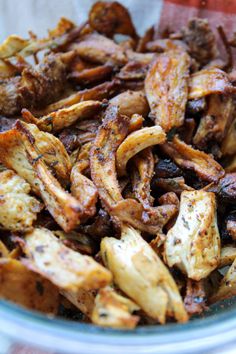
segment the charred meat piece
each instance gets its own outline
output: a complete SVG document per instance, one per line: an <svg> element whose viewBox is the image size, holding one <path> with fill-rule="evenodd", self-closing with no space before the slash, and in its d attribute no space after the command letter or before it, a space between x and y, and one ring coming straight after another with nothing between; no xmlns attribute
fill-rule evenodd
<svg viewBox="0 0 236 354"><path fill-rule="evenodd" d="M193 139L193 144L199 148L206 148L208 142L212 140L215 142L221 142L224 137L227 130L232 122L234 110L234 106L232 97L217 95L211 95L208 102L208 108L206 112L202 117L196 133Z"/></svg>
<svg viewBox="0 0 236 354"><path fill-rule="evenodd" d="M97 1L92 7L89 14L89 23L94 30L105 35L112 38L115 34L119 34L128 35L132 37L137 38L138 37L130 15L127 9L121 4L117 2L111 2Z"/></svg>
<svg viewBox="0 0 236 354"><path fill-rule="evenodd" d="M120 81L116 79L117 80L108 81L96 86L89 89L85 89L72 94L69 96L58 101L47 106L43 109L35 112L37 116L46 115L50 113L73 105L79 103L83 101L96 100L101 100L105 98L109 98L113 96L113 95L117 93L120 87Z"/></svg>
<svg viewBox="0 0 236 354"><path fill-rule="evenodd" d="M108 78L110 77L114 69L113 65L106 64L105 65L97 66L93 68L88 68L81 71L72 71L68 76L69 79L71 79L78 84L79 84L83 86L89 85L103 81L103 80Z"/></svg>
<svg viewBox="0 0 236 354"><path fill-rule="evenodd" d="M76 51L77 54L83 59L96 63L104 64L109 62L115 65L121 66L127 63L127 57L124 50L117 44L112 40L104 36L97 33L93 33L86 36L78 43L71 45L71 49Z"/></svg>
<svg viewBox="0 0 236 354"><path fill-rule="evenodd" d="M22 108L36 108L40 105L46 105L59 98L60 94L62 93L65 86L66 71L66 67L61 59L60 55L48 55L43 61L43 62L33 68L24 69L21 76L16 77L4 80L0 83L0 114L8 116L20 113Z"/></svg>
<svg viewBox="0 0 236 354"><path fill-rule="evenodd" d="M59 134L59 138L65 147L68 154L71 154L73 150L77 149L81 144L78 134L78 130L74 127L69 127L71 128L66 128Z"/></svg>
<svg viewBox="0 0 236 354"><path fill-rule="evenodd" d="M206 19L194 18L189 21L187 26L182 28L181 33L182 38L184 42L188 45L190 55L198 61L202 65L206 64L211 60L215 58L217 54L216 40L215 36Z"/></svg>

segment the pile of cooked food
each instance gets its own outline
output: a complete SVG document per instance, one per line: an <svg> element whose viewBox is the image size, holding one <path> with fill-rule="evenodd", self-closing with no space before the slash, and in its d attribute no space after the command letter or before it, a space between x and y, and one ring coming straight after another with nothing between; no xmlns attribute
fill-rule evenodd
<svg viewBox="0 0 236 354"><path fill-rule="evenodd" d="M193 316L204 312L214 303L236 295L236 73L233 69L233 51L236 46L236 34L229 39L221 26L216 29L225 55L220 56L215 34L205 19L193 18L176 34L169 29L161 34L153 25L141 38L137 33L127 9L117 2L98 2L91 8L87 22L79 26L64 18L42 40L30 31L28 40L12 34L0 46L0 222L1 230L0 253L0 297L45 314L114 328L131 329L139 325L164 324L168 321L186 322Z"/></svg>

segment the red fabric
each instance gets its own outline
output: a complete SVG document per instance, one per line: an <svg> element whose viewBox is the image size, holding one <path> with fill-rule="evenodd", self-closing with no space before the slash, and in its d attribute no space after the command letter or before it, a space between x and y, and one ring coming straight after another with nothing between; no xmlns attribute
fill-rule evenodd
<svg viewBox="0 0 236 354"><path fill-rule="evenodd" d="M215 29L217 25L222 25L225 31L231 35L235 31L236 33L236 0L164 0L164 2L160 19L159 30L162 31L168 26L171 30L175 31L179 29L186 24L187 21L193 17L207 18L209 22L213 29Z"/></svg>
<svg viewBox="0 0 236 354"><path fill-rule="evenodd" d="M234 0L164 0L166 3L170 3L178 5L182 5L188 7L194 7L203 10L210 10L227 13L232 14L236 14L236 1Z"/></svg>
<svg viewBox="0 0 236 354"><path fill-rule="evenodd" d="M225 51L223 47L222 42L220 39L216 28L219 25L223 26L225 32L230 39L235 31L236 33L236 0L164 0L160 21L158 25L158 32L161 33L168 28L170 30L175 32L177 31L188 22L188 20L194 17L207 18L211 27L216 35L217 40L219 49L222 57L226 56L225 55ZM232 49L235 60L236 58L236 49Z"/></svg>

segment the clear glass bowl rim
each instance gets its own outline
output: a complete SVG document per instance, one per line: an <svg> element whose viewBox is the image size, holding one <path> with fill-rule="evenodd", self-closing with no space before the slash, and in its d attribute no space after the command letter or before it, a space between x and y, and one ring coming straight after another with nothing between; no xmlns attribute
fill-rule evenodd
<svg viewBox="0 0 236 354"><path fill-rule="evenodd" d="M221 309L222 305L218 305L209 317L195 319L185 324L168 324L164 326L155 325L151 326L139 327L132 331L116 330L106 328L102 328L89 324L76 322L55 318L49 318L43 315L23 309L6 301L0 300L0 325L1 333L14 340L45 348L51 350L59 351L64 353L91 354L121 353L125 349L125 354L132 353L138 354L157 353L189 353L190 349L192 353L212 349L216 347L222 346L235 340L236 322L236 303L229 305L232 307L225 309Z"/></svg>

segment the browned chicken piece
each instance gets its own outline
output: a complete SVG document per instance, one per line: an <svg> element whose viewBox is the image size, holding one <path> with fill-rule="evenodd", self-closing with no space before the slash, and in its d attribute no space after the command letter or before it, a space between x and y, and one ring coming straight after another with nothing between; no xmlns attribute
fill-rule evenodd
<svg viewBox="0 0 236 354"><path fill-rule="evenodd" d="M138 114L144 116L142 117L146 117L149 111L149 108L147 100L143 91L135 91L127 90L114 97L110 100L110 103L119 107L119 112L129 117L130 117L134 114Z"/></svg>
<svg viewBox="0 0 236 354"><path fill-rule="evenodd" d="M173 227L167 233L165 244L164 258L167 265L171 267L175 266L190 278L197 281L207 277L218 265L220 261L220 237L217 222L215 193L207 192L200 190L194 191L184 191L181 195L179 215Z"/></svg>
<svg viewBox="0 0 236 354"><path fill-rule="evenodd" d="M180 194L185 190L190 191L194 189L186 184L185 183L185 179L182 177L175 177L173 178L154 178L153 185L155 187L159 189L160 188L168 192L173 192L179 195Z"/></svg>
<svg viewBox="0 0 236 354"><path fill-rule="evenodd" d="M145 65L151 64L151 63L154 59L156 56L156 54L154 53L137 53L136 51L130 50L126 50L126 54L129 62L135 62L141 64L147 64Z"/></svg>
<svg viewBox="0 0 236 354"><path fill-rule="evenodd" d="M57 288L48 280L39 274L36 273L29 269L18 260L9 258L0 258L0 294L1 298L11 301L28 309L45 313L49 315L57 315L59 304L59 293Z"/></svg>
<svg viewBox="0 0 236 354"><path fill-rule="evenodd" d="M20 113L22 108L35 108L40 106L38 105L46 105L59 98L65 86L66 72L66 67L62 60L60 55L48 55L43 61L43 62L33 68L24 69L21 76L16 77L4 80L0 83L0 114L8 116Z"/></svg>
<svg viewBox="0 0 236 354"><path fill-rule="evenodd" d="M82 288L86 290L98 289L107 285L111 282L112 278L111 272L95 261L92 257L81 254L65 246L50 230L43 228L36 228L31 233L27 233L24 238L19 241L26 256L22 261L28 268L33 270L48 279L60 289L72 291L76 291Z"/></svg>
<svg viewBox="0 0 236 354"><path fill-rule="evenodd" d="M136 89L138 89L138 83L139 85L144 82L143 81L145 78L149 68L156 54L152 53L139 53L135 52L132 50L127 50L126 53L128 60L127 64L122 67L118 74L116 74L116 77L124 81L122 85L128 85L132 83L132 81L136 80Z"/></svg>
<svg viewBox="0 0 236 354"><path fill-rule="evenodd" d="M231 265L234 261L236 258L236 248L233 244L232 246L225 246L221 248L220 262L219 267L220 268ZM228 228L228 224L227 222L227 227L229 234L232 230L234 234L235 237L236 235L236 223L234 220L228 220L230 221L229 230ZM236 240L236 236L235 238L231 237L235 240ZM231 230L231 226L234 226L232 228ZM232 221L232 224L231 224L231 221Z"/></svg>
<svg viewBox="0 0 236 354"><path fill-rule="evenodd" d="M96 213L96 205L98 197L98 193L96 188L93 182L88 178L82 174L80 172L80 165L75 164L72 169L70 178L71 180L71 192L73 196L77 199L82 207L84 212L84 216L89 217L93 217Z"/></svg>
<svg viewBox="0 0 236 354"><path fill-rule="evenodd" d="M93 116L101 110L102 106L102 102L89 100L90 101L85 101L77 103L66 108L59 109L58 111L52 112L47 115L42 117L38 119L33 116L29 111L23 110L22 113L23 117L26 121L35 123L39 129L49 132L57 132L72 125L81 119L85 119Z"/></svg>
<svg viewBox="0 0 236 354"><path fill-rule="evenodd" d="M78 55L83 59L96 63L104 64L109 62L115 65L121 66L127 63L127 57L124 50L117 44L112 40L102 35L95 33L93 33L88 35L81 39L79 43L72 44L70 49L75 50Z"/></svg>
<svg viewBox="0 0 236 354"><path fill-rule="evenodd" d="M140 318L139 316L133 314L133 312L137 311L141 308L131 300L123 295L116 292L113 288L109 287L99 289L95 299L95 304L93 310L91 319L93 323L101 326L106 327L125 329L131 329L135 328Z"/></svg>
<svg viewBox="0 0 236 354"><path fill-rule="evenodd" d="M144 210L142 205L133 199L124 200L121 193L116 175L115 160L115 154L118 147L125 138L128 132L128 117L120 115L117 106L109 106L106 111L102 126L101 125L91 150L90 164L92 180L97 188L99 196L103 204L116 221L121 221L129 223L139 229L155 234L176 212L176 205L170 205L159 208L150 211L150 215L146 215L143 220L143 214Z"/></svg>
<svg viewBox="0 0 236 354"><path fill-rule="evenodd" d="M64 146L58 138L53 135L49 133L43 132L37 128L37 126L33 124L28 124L21 121L20 124L22 129L29 133L34 140L33 142L36 149L41 156L42 159L50 169L57 177L63 185L69 182L70 175L71 169L71 164L69 156L66 151Z"/></svg>
<svg viewBox="0 0 236 354"><path fill-rule="evenodd" d="M116 79L117 80L108 81L101 84L97 86L74 93L71 95L47 106L43 109L35 112L37 116L42 116L66 107L69 107L82 101L97 100L101 100L105 98L109 98L118 92L118 90L120 87L120 81Z"/></svg>
<svg viewBox="0 0 236 354"><path fill-rule="evenodd" d="M186 53L177 51L169 51L162 54L155 59L145 79L145 88L146 94L151 110L150 116L151 116L155 123L159 125L167 132L174 127L178 127L182 125L184 121L184 116L188 93L188 82L190 61L189 57Z"/></svg>
<svg viewBox="0 0 236 354"><path fill-rule="evenodd" d="M122 228L122 234L120 240L113 237L104 237L101 244L101 252L103 260L106 265L111 271L113 275L115 283L142 308L142 310L152 318L161 323L165 323L167 316L171 316L179 322L183 322L187 321L188 317L176 284L170 273L164 264L148 244L141 236L139 232L131 227L124 225Z"/></svg>
<svg viewBox="0 0 236 354"><path fill-rule="evenodd" d="M232 121L233 117L234 109L233 98L228 96L216 95L210 95L208 102L208 109L202 117L196 133L193 139L193 144L199 148L203 149L207 147L207 143L212 140L217 142L221 142L225 135Z"/></svg>
<svg viewBox="0 0 236 354"><path fill-rule="evenodd" d="M187 279L186 290L186 294L184 298L184 304L185 308L189 315L200 314L207 309L206 303L207 299L207 296L204 285L204 281L200 280L201 281L195 281L191 279Z"/></svg>
<svg viewBox="0 0 236 354"><path fill-rule="evenodd" d="M178 211L178 207L174 204L161 205L161 206L149 208L149 209L145 211L141 203L138 202L134 199L128 198L116 203L111 209L110 213L114 220L120 223L121 222L126 223L132 226L141 231L154 235L163 233L163 228L169 221L175 217Z"/></svg>
<svg viewBox="0 0 236 354"><path fill-rule="evenodd" d="M192 170L203 180L211 182L216 182L224 176L224 170L219 163L216 162L211 156L207 154L202 151L194 149L191 145L187 145L176 136L175 136L171 142L166 143L162 146L162 150L167 154L174 160L176 164L185 169Z"/></svg>
<svg viewBox="0 0 236 354"><path fill-rule="evenodd" d="M109 106L106 111L103 123L100 127L92 148L90 157L91 173L92 179L98 190L99 196L106 207L109 210L113 204L123 199L121 194L116 176L115 159L115 154L118 147L125 138L128 132L128 124L129 120L128 117L120 114L117 106Z"/></svg>
<svg viewBox="0 0 236 354"><path fill-rule="evenodd" d="M67 152L70 156L71 162L73 166L74 163L74 158L72 163L72 158L71 154L76 152L76 157L79 149L81 145L81 142L79 137L78 130L74 127L69 127L64 129L63 129L59 135L58 136L59 139L63 144Z"/></svg>
<svg viewBox="0 0 236 354"><path fill-rule="evenodd" d="M66 232L59 230L55 230L57 231L52 231L55 236L59 237L60 241L67 247L72 249L73 250L82 254L88 255L92 256L96 254L97 250L97 245L95 241L91 237L91 236L81 232L76 231Z"/></svg>
<svg viewBox="0 0 236 354"><path fill-rule="evenodd" d="M188 45L190 55L198 61L202 65L206 64L211 60L215 58L218 53L216 43L216 39L207 19L193 18L189 21L187 26L182 28L180 33L183 41Z"/></svg>
<svg viewBox="0 0 236 354"><path fill-rule="evenodd" d="M198 99L207 96L211 94L228 94L235 93L235 88L229 80L227 73L219 69L215 68L211 68L209 69L205 69L198 71L190 76L188 87L188 100Z"/></svg>
<svg viewBox="0 0 236 354"><path fill-rule="evenodd" d="M70 231L79 224L79 218L81 214L81 207L78 201L63 189L58 181L53 176L45 164L40 154L34 145L34 139L30 132L18 121L12 129L0 134L0 161L7 167L14 170L29 183L33 191L41 197L45 204L48 210L55 219L58 224L66 231Z"/></svg>
<svg viewBox="0 0 236 354"><path fill-rule="evenodd" d="M61 293L65 297L92 321L92 323L105 327L117 328L122 329L131 329L135 328L139 320L139 316L134 315L133 312L139 310L139 306L137 305L131 300L123 295L120 294L114 289L110 286L105 286L107 287L102 288L97 291L92 290L88 291L81 289L75 292L62 290Z"/></svg>
<svg viewBox="0 0 236 354"><path fill-rule="evenodd" d="M173 204L177 206L178 208L180 203L179 200L179 199L176 193L174 192L168 192L164 194L159 198L158 199L158 203L162 205L171 204Z"/></svg>
<svg viewBox="0 0 236 354"><path fill-rule="evenodd" d="M136 60L131 60L120 70L118 74L116 74L116 77L122 80L128 81L135 80L144 80L147 74L150 64L150 62L148 62L148 63Z"/></svg>
<svg viewBox="0 0 236 354"><path fill-rule="evenodd" d="M86 170L90 167L90 152L92 145L92 141L90 141L82 145L82 146L80 150L76 155L74 164L78 165L77 166L77 170L81 173L85 174Z"/></svg>
<svg viewBox="0 0 236 354"><path fill-rule="evenodd" d="M151 148L147 148L134 157L132 161L133 165L131 174L132 186L133 190L138 201L143 205L144 209L148 209L153 205L154 199L151 195L151 188L150 183L154 173L154 159L153 154ZM173 204L171 203L165 203L168 204Z"/></svg>
<svg viewBox="0 0 236 354"><path fill-rule="evenodd" d="M146 49L151 52L156 52L160 53L172 50L186 51L187 52L188 51L188 47L183 41L171 39L156 39L156 40L148 42L146 45Z"/></svg>
<svg viewBox="0 0 236 354"><path fill-rule="evenodd" d="M232 297L236 295L236 259L234 259L234 261L221 281L220 285L216 292L214 292L209 300L210 304Z"/></svg>
<svg viewBox="0 0 236 354"><path fill-rule="evenodd" d="M37 213L39 213L43 207L37 199L29 195L30 191L30 186L24 179L17 175L11 170L7 170L0 173L0 228L3 229L9 230L13 232L24 232L29 230L33 228L33 223L37 218Z"/></svg>
<svg viewBox="0 0 236 354"><path fill-rule="evenodd" d="M119 176L123 176L127 174L126 168L128 161L139 152L151 146L162 144L166 141L166 135L160 126L157 125L155 126L143 128L132 133L127 136L125 140L121 143L116 152L116 162L117 172Z"/></svg>
<svg viewBox="0 0 236 354"><path fill-rule="evenodd" d="M108 63L103 65L97 66L93 68L87 68L81 71L72 71L68 76L69 79L71 79L78 84L82 85L83 86L90 85L104 80L109 78L114 70L114 66Z"/></svg>
<svg viewBox="0 0 236 354"><path fill-rule="evenodd" d="M144 120L143 116L139 114L136 114L136 113L132 115L130 120L129 127L129 133L131 133L142 128Z"/></svg>
<svg viewBox="0 0 236 354"><path fill-rule="evenodd" d="M234 118L224 138L221 146L221 150L223 155L233 155L233 157L236 153L236 118Z"/></svg>
<svg viewBox="0 0 236 354"><path fill-rule="evenodd" d="M96 119L86 119L79 122L73 127L76 129L77 129L78 136L82 145L83 145L92 141L94 141L95 137L96 137L97 131L101 123L101 121L100 120L95 118ZM72 128L67 128L70 129Z"/></svg>
<svg viewBox="0 0 236 354"><path fill-rule="evenodd" d="M127 9L121 4L117 2L111 2L97 1L91 8L89 14L89 23L92 28L98 32L103 34L109 37L113 37L115 34L119 34L128 35L136 39L138 37L130 15Z"/></svg>

